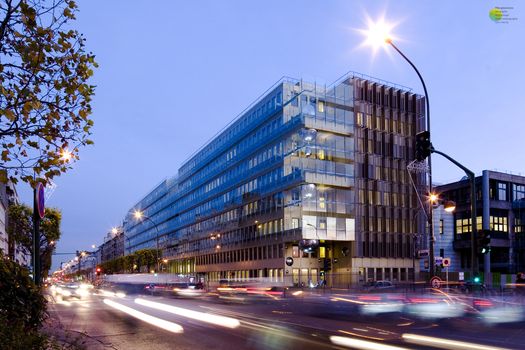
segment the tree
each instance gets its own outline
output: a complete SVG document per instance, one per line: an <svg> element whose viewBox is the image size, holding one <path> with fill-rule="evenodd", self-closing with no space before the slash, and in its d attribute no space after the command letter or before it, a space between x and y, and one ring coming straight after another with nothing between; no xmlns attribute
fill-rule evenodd
<svg viewBox="0 0 525 350"><path fill-rule="evenodd" d="M70 150L74 159L78 159L79 146L93 144L89 137L93 121L88 117L91 112L91 100L94 93L94 86L88 83L97 64L92 53L85 53L85 38L77 30L71 29L71 21L75 21L76 3L71 0L4 0L0 7L0 178L4 183L10 178L15 184L19 179L33 185L37 182L45 182L66 171L70 166L61 159L61 151Z"/></svg>
<svg viewBox="0 0 525 350"><path fill-rule="evenodd" d="M0 349L41 349L48 348L45 338L38 333L38 329L41 325L46 316L46 302L45 297L41 294L39 289L30 278L28 270L13 261L5 259L0 253L0 337L2 341L0 345Z"/></svg>
<svg viewBox="0 0 525 350"><path fill-rule="evenodd" d="M33 212L31 208L25 205L11 205L8 209L8 224L7 231L10 243L9 252L10 257L14 257L14 246L15 242L21 245L26 253L32 253L33 249L32 244L33 223L32 218ZM46 278L51 267L52 257L56 244L60 237L61 212L55 208L46 208L44 217L40 223L40 255L42 276Z"/></svg>

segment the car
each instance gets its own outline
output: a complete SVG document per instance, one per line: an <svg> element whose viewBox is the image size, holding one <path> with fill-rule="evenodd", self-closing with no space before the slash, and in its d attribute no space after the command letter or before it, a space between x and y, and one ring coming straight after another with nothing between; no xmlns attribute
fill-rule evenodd
<svg viewBox="0 0 525 350"><path fill-rule="evenodd" d="M470 293L474 291L479 291L483 292L486 291L486 287L485 284L481 283L478 283L470 281L466 281L460 285L460 290L465 293Z"/></svg>
<svg viewBox="0 0 525 350"><path fill-rule="evenodd" d="M394 289L395 287L392 283L392 282L384 280L378 280L380 281L376 281L370 282L365 285L365 289L368 291L380 291Z"/></svg>

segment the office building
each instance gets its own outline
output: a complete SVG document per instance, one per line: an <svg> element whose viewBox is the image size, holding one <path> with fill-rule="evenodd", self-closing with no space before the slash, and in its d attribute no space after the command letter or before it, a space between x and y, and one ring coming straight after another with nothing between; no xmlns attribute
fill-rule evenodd
<svg viewBox="0 0 525 350"><path fill-rule="evenodd" d="M477 214L476 218L477 230L490 230L490 253L482 254L480 250L476 252L479 260L479 268L483 273L486 265L490 264L490 271L509 274L525 271L525 177L493 171L484 170L481 176L476 177L476 198ZM454 215L453 230L453 247L458 259L458 269L468 271L471 266L470 256L471 252L471 234L472 230L470 204L470 185L469 180L465 179L460 181L435 187L441 197L455 201L457 206Z"/></svg>
<svg viewBox="0 0 525 350"><path fill-rule="evenodd" d="M406 167L414 157L414 135L424 128L424 98L403 87L356 73L349 73L330 86L322 86L284 77L252 104L232 122L182 164L176 176L163 181L134 206L124 220L127 253L144 248L155 248L157 239L172 272L204 276L211 280L263 277L298 285L317 282L325 278L328 285L345 286L370 279L407 281L413 278L413 240L423 220L418 214L418 201ZM134 210L142 210L149 220L136 221L132 214ZM425 185L422 176L414 176L414 184L418 189Z"/></svg>

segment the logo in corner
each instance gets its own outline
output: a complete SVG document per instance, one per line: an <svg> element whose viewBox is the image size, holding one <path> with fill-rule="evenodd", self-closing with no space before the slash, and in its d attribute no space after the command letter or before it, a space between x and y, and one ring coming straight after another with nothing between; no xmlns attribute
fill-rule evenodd
<svg viewBox="0 0 525 350"><path fill-rule="evenodd" d="M503 13L501 9L497 7L493 7L489 12L489 16L491 20L495 22L499 22L502 18L503 17Z"/></svg>

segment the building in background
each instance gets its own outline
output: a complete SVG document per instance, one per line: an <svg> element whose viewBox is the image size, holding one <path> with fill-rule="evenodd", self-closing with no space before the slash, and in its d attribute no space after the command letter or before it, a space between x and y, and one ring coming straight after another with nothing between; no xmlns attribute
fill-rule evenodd
<svg viewBox="0 0 525 350"><path fill-rule="evenodd" d="M100 246L98 250L96 256L100 256L96 259L98 263L103 263L114 259L119 257L124 256L124 245L125 237L123 233L122 227L113 228L113 229L105 235L104 242Z"/></svg>
<svg viewBox="0 0 525 350"><path fill-rule="evenodd" d="M144 248L155 248L158 241L171 272L206 276L210 280L262 277L304 285L326 279L327 285L344 286L369 280L410 281L414 275L414 237L418 234L424 220L418 213L418 200L407 171L407 165L414 157L414 135L424 128L424 99L406 88L352 72L330 86L322 86L288 78L280 80L181 166L176 176L162 182L132 208L124 221L127 253ZM148 220L136 221L131 214L135 210L143 211ZM416 188L425 188L423 176L416 176L413 181Z"/></svg>
<svg viewBox="0 0 525 350"><path fill-rule="evenodd" d="M478 253L480 271L485 271L485 266L490 266L490 271L506 274L512 274L525 271L525 177L521 176L492 171L484 170L481 176L476 177L477 219L477 229L490 230L490 253L484 254ZM453 218L453 225L450 224L450 216L444 216L444 221L446 244L448 251L453 246L454 266L455 271L469 271L471 264L470 257L471 251L470 234L472 230L470 209L469 180L465 180L438 186L434 189L441 197L455 201L457 206ZM448 239L453 236L452 242Z"/></svg>
<svg viewBox="0 0 525 350"><path fill-rule="evenodd" d="M8 219L8 209L10 205L16 205L20 204L18 194L13 183L9 181L7 184L0 183L0 248L5 256L7 256L23 266L29 267L31 264L31 253L24 246L13 241L10 241L7 233Z"/></svg>
<svg viewBox="0 0 525 350"><path fill-rule="evenodd" d="M9 242L7 231L7 225L8 213L9 201L7 193L7 184L0 183L0 251L4 256L8 256L9 250L9 245L8 240Z"/></svg>

